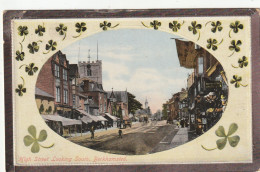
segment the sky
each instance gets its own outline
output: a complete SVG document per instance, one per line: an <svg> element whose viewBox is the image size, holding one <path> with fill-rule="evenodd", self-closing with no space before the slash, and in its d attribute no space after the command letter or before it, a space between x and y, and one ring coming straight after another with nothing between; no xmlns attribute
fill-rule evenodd
<svg viewBox="0 0 260 172"><path fill-rule="evenodd" d="M181 91L181 88L186 88L188 74L192 73L192 69L187 69L183 67L180 67L175 42L173 38L178 38L177 36L164 32L152 30L132 29L123 29L119 30L107 31L90 36L70 45L61 51L65 54L70 64L76 64L80 61L88 61L88 51L90 48L90 56L92 61L97 59L97 41L98 43L98 54L99 60L102 60L102 67L103 87L105 91L111 91L112 87L116 91L127 91L135 95L137 100L144 104L146 97L153 113L162 108L162 104L166 102L175 93Z"/></svg>

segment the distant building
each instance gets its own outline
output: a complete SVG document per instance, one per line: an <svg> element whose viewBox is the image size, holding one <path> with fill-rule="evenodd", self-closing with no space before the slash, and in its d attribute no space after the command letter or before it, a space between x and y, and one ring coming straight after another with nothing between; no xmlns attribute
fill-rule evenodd
<svg viewBox="0 0 260 172"><path fill-rule="evenodd" d="M145 107L144 109L140 109L136 111L135 115L138 119L139 117L139 121L143 121L145 117L146 118L149 119L147 118L151 117L152 114L151 113L150 106L149 108L147 97L144 104L145 104L144 108Z"/></svg>
<svg viewBox="0 0 260 172"><path fill-rule="evenodd" d="M121 114L123 118L128 118L128 113L129 115L128 108L128 98L127 91L115 91L111 90L113 91L108 91L107 94L108 99L107 112L115 116L119 117Z"/></svg>

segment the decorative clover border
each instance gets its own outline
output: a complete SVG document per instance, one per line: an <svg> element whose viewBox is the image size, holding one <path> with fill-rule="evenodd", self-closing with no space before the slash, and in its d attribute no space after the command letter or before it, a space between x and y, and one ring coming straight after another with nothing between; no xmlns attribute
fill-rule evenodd
<svg viewBox="0 0 260 172"><path fill-rule="evenodd" d="M175 21L162 22L158 20L153 20L148 25L143 22L140 23L147 28L152 28L155 30L160 30L160 27L165 24L168 24L170 30L174 32L178 32L186 27L188 31L192 32L194 36L198 34L197 42L199 41L201 34L200 29L206 29L208 24L211 23L211 31L212 37L218 32L221 32L224 28L229 26L223 26L221 21L210 21L206 22L205 27L203 28L201 24L196 21L192 21L189 26L185 26L185 20L181 21L173 20ZM16 55L15 59L19 62L19 61L23 61L26 55L23 51L23 46L22 44L29 33L27 25L26 27L21 25L17 27L18 35L22 37L22 41L20 43L21 49L16 51ZM233 35L244 29L244 25L239 22L241 21L235 21L229 24L230 30L228 35L229 39ZM218 47L224 40L224 38L220 38L220 42L215 38L209 38L205 47L214 51L218 51ZM232 53L227 57L230 57L237 53L241 50L239 46L242 44L242 41L233 39L230 43L231 44L228 48ZM67 35L67 30L73 30L73 28L69 28L62 23L61 23L54 29L58 33L57 36L63 36L62 42L64 41ZM85 22L78 22L74 24L76 28L75 31L79 34L74 36L72 38L77 38L87 31L87 26ZM34 63L30 63L29 65L24 64L19 67L20 70L25 65L25 72L27 72L29 76L31 76L38 71L38 67ZM55 51L58 46L57 41L49 40L46 44L45 50L46 48L47 52L43 50L43 54L47 54L51 51ZM237 75L233 75L233 79L230 80L230 83L235 85L235 88L239 88L241 86L245 87L249 84L242 84L242 77ZM113 26L112 26L111 22L105 21L102 23L100 23L98 27L104 31L118 27L121 24L119 23ZM38 52L39 48L38 43L44 43L40 40L28 44L29 53L33 54ZM46 29L43 22L43 24L38 24L38 26L35 30L35 34L41 37L43 37L46 32ZM21 98L26 91L24 78L21 76L24 84L19 84L15 91ZM232 65L233 68L242 68L247 66L248 62L247 57L244 56L238 60L239 65L237 66ZM225 136L225 139L228 139L228 136ZM207 150L203 145L202 147ZM235 125L234 123L230 125ZM230 143L231 147L233 145Z"/></svg>

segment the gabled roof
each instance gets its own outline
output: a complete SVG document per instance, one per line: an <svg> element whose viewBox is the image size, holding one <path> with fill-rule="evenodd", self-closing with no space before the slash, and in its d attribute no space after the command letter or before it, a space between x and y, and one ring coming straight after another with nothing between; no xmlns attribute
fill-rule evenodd
<svg viewBox="0 0 260 172"><path fill-rule="evenodd" d="M128 98L127 91L109 91L107 92L109 99L111 96L111 98L115 97L117 103L118 102L128 103Z"/></svg>

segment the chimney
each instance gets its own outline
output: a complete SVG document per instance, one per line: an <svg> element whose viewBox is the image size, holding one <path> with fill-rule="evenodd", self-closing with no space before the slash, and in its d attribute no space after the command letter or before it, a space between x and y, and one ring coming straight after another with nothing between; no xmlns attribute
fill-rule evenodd
<svg viewBox="0 0 260 172"><path fill-rule="evenodd" d="M84 92L87 92L89 89L89 80L85 80L83 81L84 83Z"/></svg>

